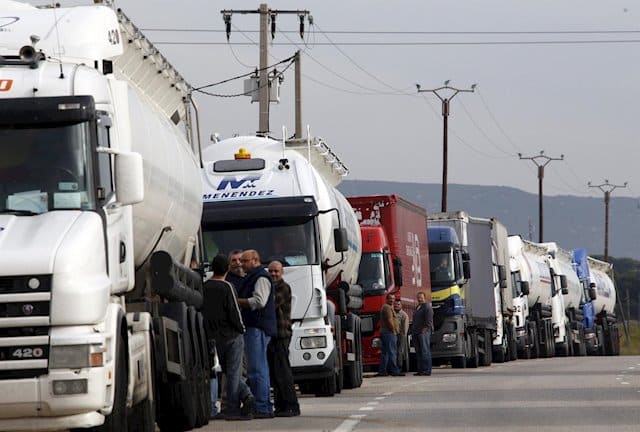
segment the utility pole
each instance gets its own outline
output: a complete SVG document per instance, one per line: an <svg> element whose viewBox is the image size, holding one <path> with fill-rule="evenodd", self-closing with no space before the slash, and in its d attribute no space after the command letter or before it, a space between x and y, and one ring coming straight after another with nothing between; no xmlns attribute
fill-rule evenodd
<svg viewBox="0 0 640 432"><path fill-rule="evenodd" d="M610 196L612 191L618 188L626 188L628 183L626 182L622 185L617 185L609 183L609 181L605 179L604 183L597 185L592 185L591 182L588 182L588 187L593 188L597 188L604 192L605 214L604 244L604 261L608 263L608 241L609 219L609 212Z"/></svg>
<svg viewBox="0 0 640 432"><path fill-rule="evenodd" d="M301 107L302 103L301 88L301 72L300 51L298 50L295 55L295 120L295 138L297 139L302 138L302 112Z"/></svg>
<svg viewBox="0 0 640 432"><path fill-rule="evenodd" d="M267 136L269 133L269 119L270 85L268 69L268 28L270 23L271 38L275 38L276 26L276 18L278 14L297 14L300 20L300 36L303 37L304 31L304 18L310 15L308 10L288 10L270 9L267 4L260 4L259 9L247 10L221 10L226 29L227 40L229 40L231 31L231 16L234 14L260 14L260 48L258 77L259 111L259 127L257 133L258 136Z"/></svg>
<svg viewBox="0 0 640 432"><path fill-rule="evenodd" d="M442 103L443 129L443 160L441 209L442 213L447 211L447 186L448 164L448 121L450 102L458 93L465 92L474 92L476 85L475 83L468 89L460 89L449 86L449 80L445 80L444 86L434 89L421 89L420 84L416 84L417 90L418 93L427 92L433 93L439 98ZM449 95L448 97L443 97L439 92L443 92Z"/></svg>
<svg viewBox="0 0 640 432"><path fill-rule="evenodd" d="M539 242L542 243L543 241L543 189L544 167L552 161L564 159L564 155L561 155L560 158L553 158L548 156L544 154L544 150L541 150L539 155L531 157L523 157L521 153L518 153L519 158L522 160L531 160L538 168L538 178L539 200Z"/></svg>

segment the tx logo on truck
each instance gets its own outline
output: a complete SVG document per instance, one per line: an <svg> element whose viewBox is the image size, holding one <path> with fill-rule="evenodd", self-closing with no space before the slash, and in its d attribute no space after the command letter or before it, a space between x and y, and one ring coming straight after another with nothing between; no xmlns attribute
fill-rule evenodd
<svg viewBox="0 0 640 432"><path fill-rule="evenodd" d="M13 82L13 80L9 79L0 79L0 92L3 91L8 91L11 89Z"/></svg>

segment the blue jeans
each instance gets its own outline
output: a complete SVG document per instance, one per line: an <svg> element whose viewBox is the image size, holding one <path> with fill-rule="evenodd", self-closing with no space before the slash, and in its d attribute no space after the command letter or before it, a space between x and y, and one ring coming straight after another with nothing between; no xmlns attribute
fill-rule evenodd
<svg viewBox="0 0 640 432"><path fill-rule="evenodd" d="M270 377L267 356L267 347L271 337L267 335L263 330L255 327L247 327L244 337L245 341L245 348L247 360L247 380L250 388L255 398L256 412L263 413L273 413L273 407L270 398Z"/></svg>
<svg viewBox="0 0 640 432"><path fill-rule="evenodd" d="M395 334L385 332L380 335L382 344L381 349L381 354L378 374L386 375L390 372L393 375L398 375L400 371L396 362L397 360L397 338Z"/></svg>
<svg viewBox="0 0 640 432"><path fill-rule="evenodd" d="M422 333L413 334L412 337L413 341L416 352L416 356L417 372L422 373L432 373L432 359L430 347L430 332L426 332Z"/></svg>
<svg viewBox="0 0 640 432"><path fill-rule="evenodd" d="M217 404L218 396L218 381L216 372L212 372L211 375L210 383L211 405L211 409L210 414L215 415L219 413Z"/></svg>
<svg viewBox="0 0 640 432"><path fill-rule="evenodd" d="M217 351L222 371L225 375L225 400L223 400L224 413L232 415L239 414L240 410L240 401L245 397L251 393L247 385L241 378L243 354L244 352L244 337L239 334L235 337L222 343L217 343Z"/></svg>

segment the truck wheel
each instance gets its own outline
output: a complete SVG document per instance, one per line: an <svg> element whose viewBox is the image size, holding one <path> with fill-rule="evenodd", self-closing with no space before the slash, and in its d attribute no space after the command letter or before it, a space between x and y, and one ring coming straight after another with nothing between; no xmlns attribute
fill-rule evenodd
<svg viewBox="0 0 640 432"><path fill-rule="evenodd" d="M470 342L469 340L470 346L470 357L468 357L466 363L466 367L471 368L478 368L479 364L479 354L477 336L476 332L472 332L469 336Z"/></svg>
<svg viewBox="0 0 640 432"><path fill-rule="evenodd" d="M596 329L597 343L598 344L595 355L603 356L605 355L604 344L604 333L602 328L603 327L598 325Z"/></svg>
<svg viewBox="0 0 640 432"><path fill-rule="evenodd" d="M361 326L359 317L352 315L354 317L352 330L354 334L354 347L355 361L352 363L344 367L345 372L344 379L344 388L347 389L359 388L362 384L363 376L363 362L362 341Z"/></svg>
<svg viewBox="0 0 640 432"><path fill-rule="evenodd" d="M323 379L319 381L319 388L315 391L315 396L320 397L330 397L334 396L337 391L337 385L336 387L337 382L335 374L332 375Z"/></svg>
<svg viewBox="0 0 640 432"><path fill-rule="evenodd" d="M482 336L480 341L479 339L479 347L482 347L482 352L480 352L480 362L481 366L489 366L492 364L493 360L492 350L491 335L490 331L486 329L482 329L481 332Z"/></svg>
<svg viewBox="0 0 640 432"><path fill-rule="evenodd" d="M513 324L509 324L507 328L508 330L507 338L508 342L509 360L514 361L518 359L517 352L517 343L515 331L515 327Z"/></svg>
<svg viewBox="0 0 640 432"><path fill-rule="evenodd" d="M534 359L540 357L540 351L538 341L538 335L536 325L531 325L530 323L529 327L528 340L529 345L530 358Z"/></svg>
<svg viewBox="0 0 640 432"><path fill-rule="evenodd" d="M131 414L129 417L129 430L136 432L155 432L155 406L152 400L147 399L142 401L133 407Z"/></svg>
<svg viewBox="0 0 640 432"><path fill-rule="evenodd" d="M573 356L586 356L586 342L584 329L581 325L578 330L578 339L573 341Z"/></svg>

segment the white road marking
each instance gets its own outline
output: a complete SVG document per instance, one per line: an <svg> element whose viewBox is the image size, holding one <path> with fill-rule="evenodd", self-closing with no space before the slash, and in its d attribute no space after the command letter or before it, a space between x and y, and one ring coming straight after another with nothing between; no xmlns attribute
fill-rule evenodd
<svg viewBox="0 0 640 432"><path fill-rule="evenodd" d="M349 432L353 431L358 424L362 418L366 417L366 415L351 415L349 419L345 419L333 432Z"/></svg>
<svg viewBox="0 0 640 432"><path fill-rule="evenodd" d="M386 398L384 397L376 397L375 400L383 400Z"/></svg>
<svg viewBox="0 0 640 432"><path fill-rule="evenodd" d="M384 396L389 396L393 395L393 392L386 392L381 394Z"/></svg>
<svg viewBox="0 0 640 432"><path fill-rule="evenodd" d="M625 385L629 385L629 382L622 382L619 384Z"/></svg>
<svg viewBox="0 0 640 432"><path fill-rule="evenodd" d="M371 401L373 402L368 402L367 405L372 406L378 405L380 403L376 401Z"/></svg>
<svg viewBox="0 0 640 432"><path fill-rule="evenodd" d="M373 411L374 407L366 406L364 407L359 408L359 411Z"/></svg>

